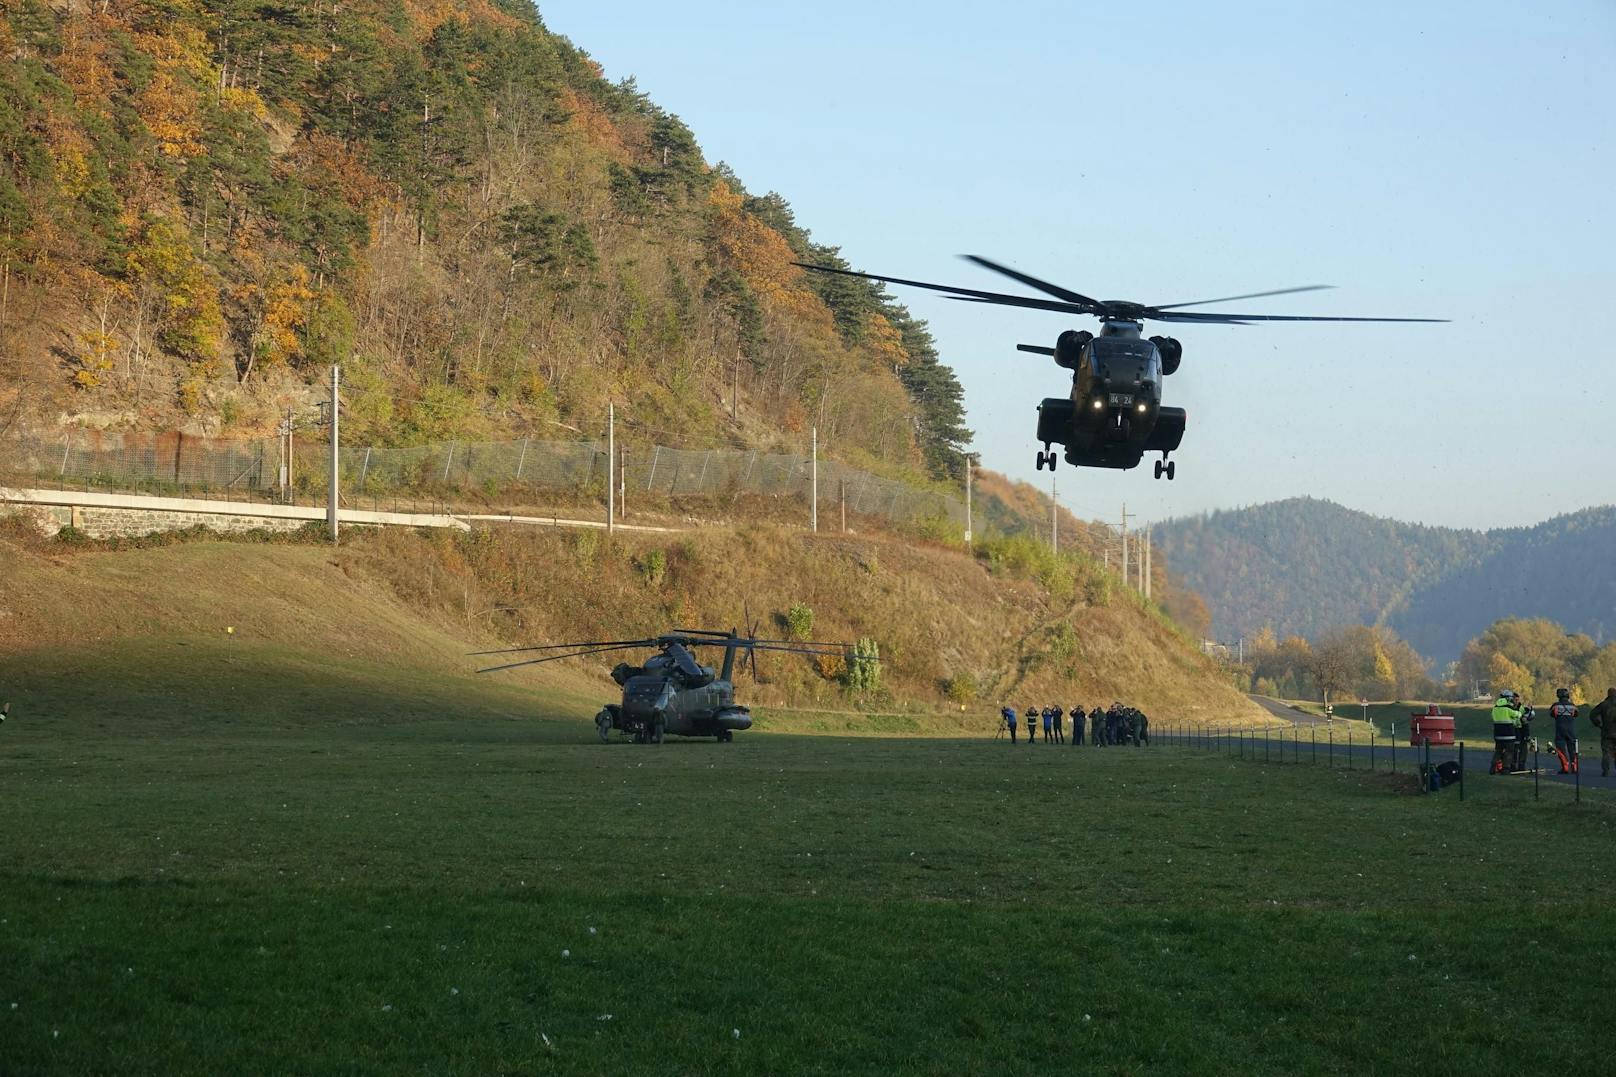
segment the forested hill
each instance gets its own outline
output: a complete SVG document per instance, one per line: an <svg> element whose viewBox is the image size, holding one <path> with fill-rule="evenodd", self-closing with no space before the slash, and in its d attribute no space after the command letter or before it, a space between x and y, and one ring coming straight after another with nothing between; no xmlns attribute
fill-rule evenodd
<svg viewBox="0 0 1616 1077"><path fill-rule="evenodd" d="M847 264L798 224L782 196L754 194L723 164L709 164L687 125L626 82L610 83L584 51L547 30L530 0L6 0L0 13L0 427L68 415L90 422L257 434L337 361L351 390L348 436L376 444L599 429L609 399L634 429L674 443L805 446L811 424L829 454L897 476L954 475L966 442L959 386L924 326L867 281L802 273L794 260Z"/></svg>
<svg viewBox="0 0 1616 1077"><path fill-rule="evenodd" d="M1168 522L1154 531L1168 568L1208 602L1219 638L1249 635L1266 626L1279 635L1314 637L1331 628L1354 624L1383 624L1398 632L1423 654L1442 663L1457 658L1465 643L1502 616L1546 617L1600 639L1616 634L1616 574L1611 557L1616 550L1616 507L1589 509L1528 528L1481 531L1429 527L1378 518L1325 501L1302 498Z"/></svg>

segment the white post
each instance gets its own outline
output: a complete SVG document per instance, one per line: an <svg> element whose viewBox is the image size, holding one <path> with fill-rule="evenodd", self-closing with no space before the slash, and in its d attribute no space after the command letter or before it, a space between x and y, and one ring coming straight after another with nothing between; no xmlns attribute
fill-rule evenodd
<svg viewBox="0 0 1616 1077"><path fill-rule="evenodd" d="M965 495L966 523L964 537L965 543L969 547L972 542L973 536L972 503L972 478L971 459L970 454L965 454Z"/></svg>
<svg viewBox="0 0 1616 1077"><path fill-rule="evenodd" d="M817 425L811 428L811 531L817 532Z"/></svg>
<svg viewBox="0 0 1616 1077"><path fill-rule="evenodd" d="M1121 529L1121 578L1126 586L1129 582L1129 555L1127 526L1128 516L1125 501L1122 506Z"/></svg>
<svg viewBox="0 0 1616 1077"><path fill-rule="evenodd" d="M327 519L331 540L337 542L339 529L340 465L339 441L340 367L333 365L331 373L330 422L330 466Z"/></svg>
<svg viewBox="0 0 1616 1077"><path fill-rule="evenodd" d="M1145 596L1148 601L1152 596L1153 564L1153 554L1152 529L1147 528L1145 538L1145 577L1144 584Z"/></svg>
<svg viewBox="0 0 1616 1077"><path fill-rule="evenodd" d="M1052 551L1058 553L1058 510L1057 497L1056 476L1052 473L1051 478L1051 519L1052 529L1051 533Z"/></svg>
<svg viewBox="0 0 1616 1077"><path fill-rule="evenodd" d="M615 418L614 403L608 403L608 445L607 449L608 463L607 490L607 514L608 534L614 533L615 528L615 480L616 476L615 461Z"/></svg>

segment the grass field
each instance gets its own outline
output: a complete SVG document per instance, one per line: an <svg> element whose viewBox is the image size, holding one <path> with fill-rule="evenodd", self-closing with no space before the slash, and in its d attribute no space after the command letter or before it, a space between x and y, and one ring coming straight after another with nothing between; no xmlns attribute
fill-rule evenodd
<svg viewBox="0 0 1616 1077"><path fill-rule="evenodd" d="M1613 810L1595 797L1576 807L1557 789L1535 804L1483 783L1469 802L1413 795L1408 778L1247 764L1182 750L1035 748L962 738L757 732L728 745L679 741L658 748L594 744L586 695L534 697L514 681L451 677L362 656L197 638L8 655L0 670L18 708L0 740L0 1073L603 1073L1495 1072L1604 1070L1609 1053L1599 1000L1610 989ZM764 715L768 728L821 727L836 716Z"/></svg>
<svg viewBox="0 0 1616 1077"><path fill-rule="evenodd" d="M1370 702L1366 708L1356 703L1343 703L1334 708L1337 725L1345 718L1356 728L1363 728L1362 719L1366 709L1368 719L1376 728L1378 735L1385 736L1394 722L1399 742L1407 744L1412 711L1424 711L1426 704L1401 702ZM1492 750L1491 703L1439 704L1442 714L1455 716L1455 738L1473 747ZM1598 731L1586 718L1589 706L1583 706L1577 724L1584 756L1598 757ZM1549 703L1541 703L1536 706L1536 716L1531 725L1533 735L1546 741L1553 738L1554 720L1548 716ZM1322 715L1322 705L1303 701L1292 705L1307 714Z"/></svg>

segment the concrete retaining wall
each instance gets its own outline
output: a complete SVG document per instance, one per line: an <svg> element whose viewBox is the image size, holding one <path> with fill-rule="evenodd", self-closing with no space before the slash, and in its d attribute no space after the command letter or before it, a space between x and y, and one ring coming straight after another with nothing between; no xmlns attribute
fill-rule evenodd
<svg viewBox="0 0 1616 1077"><path fill-rule="evenodd" d="M0 507L32 516L46 533L53 534L70 525L95 538L134 536L201 526L220 532L238 532L255 530L290 531L326 520L325 511L320 507L212 501L197 499L92 492L0 487ZM341 510L340 523L344 526L390 525L470 530L465 522L447 515Z"/></svg>
<svg viewBox="0 0 1616 1077"><path fill-rule="evenodd" d="M255 530L285 532L297 530L311 521L213 513L159 511L121 508L66 506L32 506L31 513L45 534L52 536L68 525L96 539L140 536L158 532L181 530L200 526L216 532L245 532Z"/></svg>

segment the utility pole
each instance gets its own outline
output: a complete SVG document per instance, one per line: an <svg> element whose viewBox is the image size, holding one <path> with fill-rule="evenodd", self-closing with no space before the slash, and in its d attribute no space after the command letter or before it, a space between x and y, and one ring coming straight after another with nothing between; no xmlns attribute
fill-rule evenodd
<svg viewBox="0 0 1616 1077"><path fill-rule="evenodd" d="M334 364L331 371L330 401L329 405L330 439L329 482L327 520L331 540L336 543L339 532L340 468L339 433L340 383L340 367Z"/></svg>
<svg viewBox="0 0 1616 1077"><path fill-rule="evenodd" d="M288 504L293 502L294 458L293 431L293 408L289 405L287 410L286 429L286 446L285 499Z"/></svg>
<svg viewBox="0 0 1616 1077"><path fill-rule="evenodd" d="M1052 528L1051 533L1052 551L1058 553L1058 510L1056 477L1052 472L1051 477L1051 522Z"/></svg>
<svg viewBox="0 0 1616 1077"><path fill-rule="evenodd" d="M1146 599L1150 600L1152 596L1153 572L1153 551L1152 528L1147 528L1145 534L1145 564L1144 591Z"/></svg>
<svg viewBox="0 0 1616 1077"><path fill-rule="evenodd" d="M626 520L626 475L627 467L626 463L627 453L626 443L619 451L618 484L618 511Z"/></svg>
<svg viewBox="0 0 1616 1077"><path fill-rule="evenodd" d="M1120 539L1121 543L1121 576L1125 586L1129 581L1128 519L1129 515L1126 510L1126 502L1122 506Z"/></svg>
<svg viewBox="0 0 1616 1077"><path fill-rule="evenodd" d="M811 432L811 531L817 533L817 426L812 426Z"/></svg>
<svg viewBox="0 0 1616 1077"><path fill-rule="evenodd" d="M613 534L615 530L615 481L616 477L615 460L615 407L613 402L608 403L608 445L607 450L608 464L607 489L607 518L608 535Z"/></svg>
<svg viewBox="0 0 1616 1077"><path fill-rule="evenodd" d="M973 537L972 502L972 463L971 456L967 453L965 457L965 495L966 523L964 535L964 539L967 546L971 545Z"/></svg>

